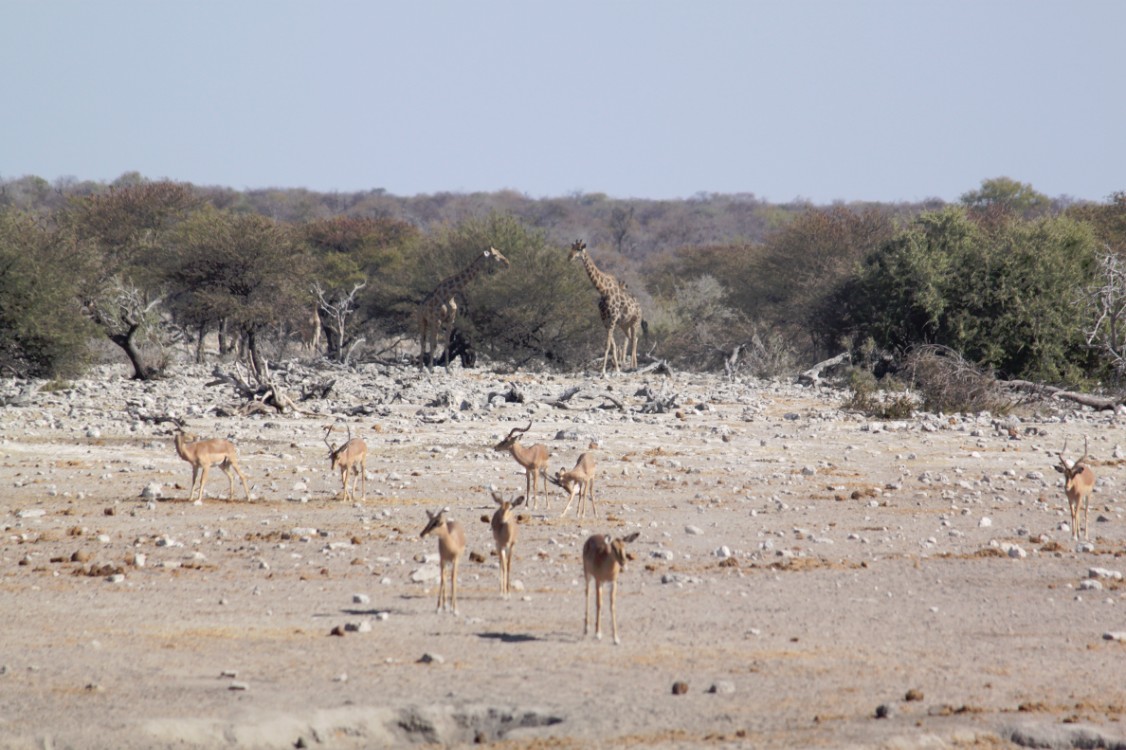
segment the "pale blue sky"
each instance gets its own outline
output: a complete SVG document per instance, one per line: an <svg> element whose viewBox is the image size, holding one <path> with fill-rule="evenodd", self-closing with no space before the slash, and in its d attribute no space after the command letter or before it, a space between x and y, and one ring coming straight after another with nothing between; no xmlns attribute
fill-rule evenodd
<svg viewBox="0 0 1126 750"><path fill-rule="evenodd" d="M126 172L233 188L304 187L319 191L386 190L397 195L512 189L536 198L597 191L621 198L684 198L700 192L753 193L772 202L955 199L988 178L1008 175L1046 193L1100 201L1126 184L1126 3L1118 0L647 0L300 2L281 0L0 0L0 178L33 175L110 181Z"/></svg>

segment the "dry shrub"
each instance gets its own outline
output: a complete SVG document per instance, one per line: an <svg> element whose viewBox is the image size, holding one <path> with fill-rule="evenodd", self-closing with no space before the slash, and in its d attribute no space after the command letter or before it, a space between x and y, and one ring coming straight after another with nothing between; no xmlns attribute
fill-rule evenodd
<svg viewBox="0 0 1126 750"><path fill-rule="evenodd" d="M901 384L890 380L886 382L878 381L872 373L866 370L855 368L849 371L848 380L852 394L840 407L845 410L858 412L868 417L882 420L905 419L911 416L917 405L915 399L908 393L903 390ZM899 387L899 391L894 393L895 387Z"/></svg>
<svg viewBox="0 0 1126 750"><path fill-rule="evenodd" d="M990 412L996 414L1004 414L1011 410L1013 403L1001 390L992 374L969 363L958 353L946 347L935 345L915 347L909 352L906 362L906 370L922 397L924 409L932 412L963 413Z"/></svg>

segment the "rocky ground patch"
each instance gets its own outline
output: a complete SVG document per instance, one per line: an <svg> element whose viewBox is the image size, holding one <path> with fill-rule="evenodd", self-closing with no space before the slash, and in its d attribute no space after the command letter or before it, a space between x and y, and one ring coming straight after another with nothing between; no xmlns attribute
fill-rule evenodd
<svg viewBox="0 0 1126 750"><path fill-rule="evenodd" d="M384 365L329 371L292 364L275 373L302 411L234 416L240 397L205 368L183 367L169 380L138 384L115 367L63 386L9 382L0 385L0 544L0 747L364 747L422 743L549 747L630 746L874 747L1124 746L1126 711L1126 530L1119 476L1126 436L1115 413L1040 405L1004 418L923 414L898 422L876 422L840 411L843 394L832 389L686 374L592 378L479 370L427 373ZM503 599L487 519L495 508L489 491L522 495L525 476L511 456L491 448L513 428L532 422L526 441L548 446L552 474L589 450L598 458L597 517L559 516L566 498L555 486L536 508L521 508L510 597ZM618 588L620 644L583 636L582 542L592 533L627 534L641 532ZM174 452L168 415L183 419L198 434L234 440L252 497L227 500L227 479L213 469L201 504L187 503L191 470ZM467 528L468 552L460 567L459 616L437 612L437 543L418 539L428 511L444 507ZM1090 542L1073 543L1054 452L1088 441L1098 482L1092 498ZM323 427L332 423L368 442L367 498L345 501L328 463Z"/></svg>

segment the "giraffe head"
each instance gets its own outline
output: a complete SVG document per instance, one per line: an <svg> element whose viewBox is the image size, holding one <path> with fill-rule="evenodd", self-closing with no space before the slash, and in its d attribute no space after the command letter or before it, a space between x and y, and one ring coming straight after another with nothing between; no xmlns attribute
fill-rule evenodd
<svg viewBox="0 0 1126 750"><path fill-rule="evenodd" d="M506 268L510 267L510 263L495 247L491 247L483 253L486 258L491 258L499 263L502 267Z"/></svg>
<svg viewBox="0 0 1126 750"><path fill-rule="evenodd" d="M574 259L577 256L583 255L587 249L584 241L580 240L576 240L571 246L568 258L569 261Z"/></svg>

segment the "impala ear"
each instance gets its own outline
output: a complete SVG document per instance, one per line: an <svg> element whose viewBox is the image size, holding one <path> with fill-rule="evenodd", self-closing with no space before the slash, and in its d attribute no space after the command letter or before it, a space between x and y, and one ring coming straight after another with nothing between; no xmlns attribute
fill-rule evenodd
<svg viewBox="0 0 1126 750"><path fill-rule="evenodd" d="M512 503L512 507L516 507L524 503L525 501L525 496L520 496Z"/></svg>
<svg viewBox="0 0 1126 750"><path fill-rule="evenodd" d="M497 491L492 491L491 496L495 503L499 505L503 504L503 497Z"/></svg>
<svg viewBox="0 0 1126 750"><path fill-rule="evenodd" d="M623 541L627 543L631 543L636 540L639 536L641 532L635 532L623 538Z"/></svg>

